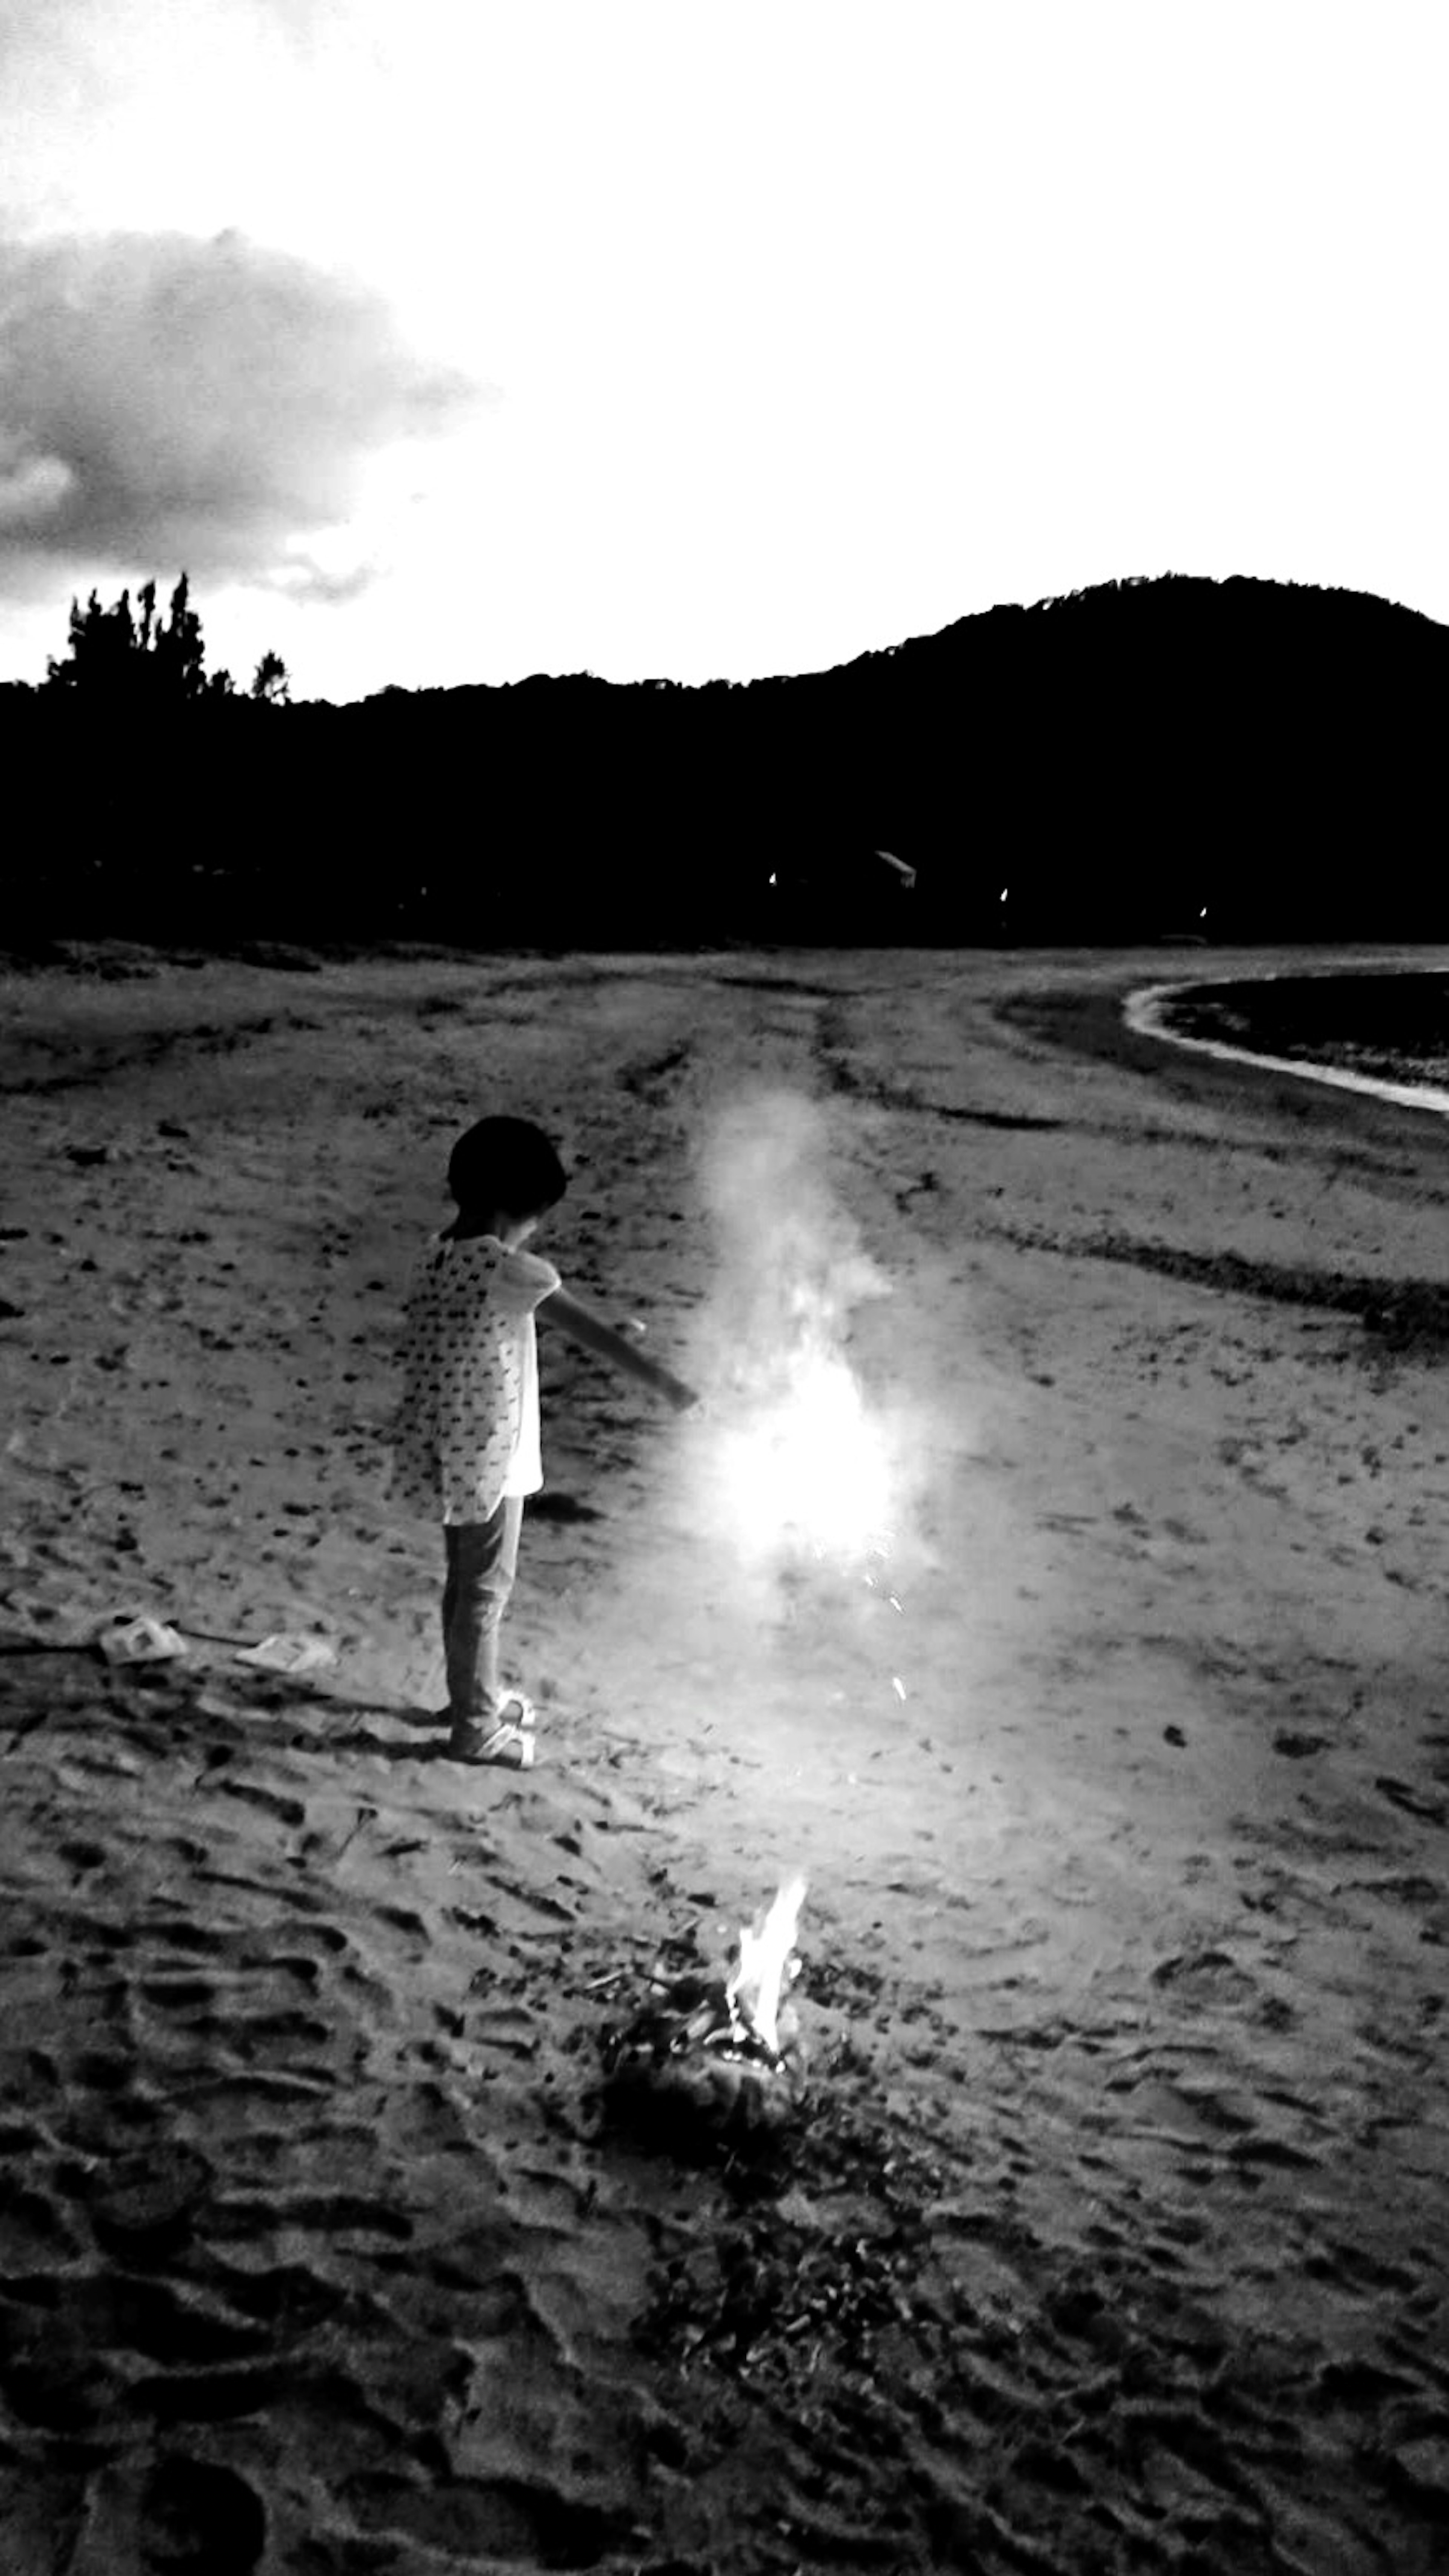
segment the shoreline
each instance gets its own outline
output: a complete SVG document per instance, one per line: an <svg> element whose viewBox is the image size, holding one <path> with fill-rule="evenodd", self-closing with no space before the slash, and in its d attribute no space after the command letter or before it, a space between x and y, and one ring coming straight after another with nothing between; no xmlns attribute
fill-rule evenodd
<svg viewBox="0 0 1449 2576"><path fill-rule="evenodd" d="M1230 1063L1239 1063L1277 1074L1289 1074L1402 1107L1449 1117L1449 1085L1396 1080L1359 1073L1349 1066L1274 1054L1236 1044L1228 1039L1191 1034L1173 1025L1173 1006L1231 989L1245 990L1283 980L1277 969L1255 977L1245 977L1237 988L1218 982L1176 982L1139 987L1126 997L1121 1011L1125 1025L1133 1034ZM1331 973L1322 980L1342 983L1351 980ZM1426 970L1410 967L1399 970L1407 974L1421 974Z"/></svg>

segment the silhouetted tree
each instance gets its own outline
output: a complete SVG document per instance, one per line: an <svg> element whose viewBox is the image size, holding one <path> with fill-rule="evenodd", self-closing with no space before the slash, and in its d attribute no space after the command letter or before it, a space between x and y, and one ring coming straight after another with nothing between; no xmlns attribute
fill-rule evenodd
<svg viewBox="0 0 1449 2576"><path fill-rule="evenodd" d="M190 608L188 576L183 572L173 593L169 621L158 628L154 650L159 670L164 676L163 693L167 700L185 702L199 698L206 690L203 669L205 651L198 614Z"/></svg>
<svg viewBox="0 0 1449 2576"><path fill-rule="evenodd" d="M290 684L284 661L274 652L269 650L260 658L251 684L250 695L254 701L270 704L290 703Z"/></svg>
<svg viewBox="0 0 1449 2576"><path fill-rule="evenodd" d="M124 591L110 611L102 608L97 592L93 588L84 612L75 598L71 601L67 655L63 659L47 658L47 685L69 689L83 695L102 694L113 697L128 694L135 675L130 661L137 644L128 591Z"/></svg>
<svg viewBox="0 0 1449 2576"><path fill-rule="evenodd" d="M230 671L204 672L205 650L200 617L190 604L188 576L183 571L172 594L168 616L157 617L155 580L148 580L137 593L137 615L133 613L128 589L108 610L93 589L84 610L72 599L67 652L63 658L48 657L46 686L114 707L128 704L167 709L236 696ZM285 703L289 693L285 665L270 651L260 661L249 695L260 703Z"/></svg>

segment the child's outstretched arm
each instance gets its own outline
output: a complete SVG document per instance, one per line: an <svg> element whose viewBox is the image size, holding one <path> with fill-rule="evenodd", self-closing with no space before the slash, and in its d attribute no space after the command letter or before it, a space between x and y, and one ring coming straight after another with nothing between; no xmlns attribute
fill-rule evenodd
<svg viewBox="0 0 1449 2576"><path fill-rule="evenodd" d="M669 1401L679 1411L687 1410L699 1401L695 1391L664 1367L644 1355L633 1340L616 1329L562 1287L544 1299L537 1309L538 1318L556 1323L571 1338Z"/></svg>

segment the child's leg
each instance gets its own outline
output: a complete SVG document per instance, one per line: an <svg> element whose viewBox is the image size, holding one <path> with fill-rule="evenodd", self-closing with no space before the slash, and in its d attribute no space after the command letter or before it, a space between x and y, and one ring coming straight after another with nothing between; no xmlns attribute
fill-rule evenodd
<svg viewBox="0 0 1449 2576"><path fill-rule="evenodd" d="M457 1606L457 1582L455 1533L450 1526L444 1525L446 1572L441 1611L442 1629L445 1657Z"/></svg>
<svg viewBox="0 0 1449 2576"><path fill-rule="evenodd" d="M500 1702L499 1659L501 1624L515 1578L521 1516L521 1497L507 1497L486 1523L450 1526L444 1531L449 1572L444 1594L444 1638L450 1714L455 1726L468 1721L492 1723Z"/></svg>
<svg viewBox="0 0 1449 2576"><path fill-rule="evenodd" d="M522 1495L504 1497L503 1509L505 1518L503 1544L499 1566L505 1572L510 1593L516 1579L524 1503Z"/></svg>

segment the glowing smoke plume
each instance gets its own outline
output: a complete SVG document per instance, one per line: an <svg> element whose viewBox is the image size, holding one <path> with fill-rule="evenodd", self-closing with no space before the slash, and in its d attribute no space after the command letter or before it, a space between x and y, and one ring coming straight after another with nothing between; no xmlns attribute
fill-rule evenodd
<svg viewBox="0 0 1449 2576"><path fill-rule="evenodd" d="M888 1291L889 1282L862 1252L854 1225L825 1178L829 1139L821 1109L795 1094L763 1091L728 1107L716 1123L705 1158L705 1185L721 1244L717 1321L725 1338L724 1395L716 1439L716 1493L728 1536L745 1559L825 1558L845 1569L880 1551L891 1524L893 1482L887 1444L846 1353L852 1312Z"/></svg>

